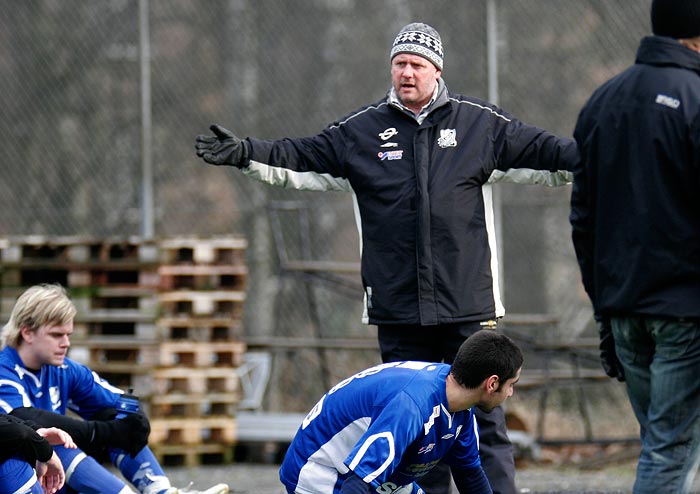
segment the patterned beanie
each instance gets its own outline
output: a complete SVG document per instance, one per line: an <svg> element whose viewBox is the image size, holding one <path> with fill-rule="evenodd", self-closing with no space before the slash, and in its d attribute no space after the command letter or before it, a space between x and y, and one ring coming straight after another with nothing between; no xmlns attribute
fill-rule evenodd
<svg viewBox="0 0 700 494"><path fill-rule="evenodd" d="M677 39L692 38L700 35L700 0L653 0L651 8L651 18L652 30L655 35L671 37Z"/></svg>
<svg viewBox="0 0 700 494"><path fill-rule="evenodd" d="M422 23L411 23L402 28L396 37L393 43L390 55L390 61L397 55L403 53L407 53L420 56L430 61L441 71L443 67L443 50L441 38L437 30L426 24Z"/></svg>

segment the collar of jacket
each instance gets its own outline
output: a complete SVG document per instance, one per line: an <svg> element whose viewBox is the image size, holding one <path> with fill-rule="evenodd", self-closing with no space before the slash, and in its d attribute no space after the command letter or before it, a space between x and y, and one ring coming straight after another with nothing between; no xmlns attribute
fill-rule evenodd
<svg viewBox="0 0 700 494"><path fill-rule="evenodd" d="M413 111L404 106L399 100L393 87L390 90L387 95L387 101L390 105L415 119L420 123L431 113L438 108L448 103L449 99L448 91L445 83L443 79L439 77L437 90L435 95L430 103L424 107L419 115L415 115Z"/></svg>
<svg viewBox="0 0 700 494"><path fill-rule="evenodd" d="M635 63L654 65L675 66L691 70L700 74L700 54L695 52L679 43L676 39L662 36L648 36L643 38L638 49Z"/></svg>

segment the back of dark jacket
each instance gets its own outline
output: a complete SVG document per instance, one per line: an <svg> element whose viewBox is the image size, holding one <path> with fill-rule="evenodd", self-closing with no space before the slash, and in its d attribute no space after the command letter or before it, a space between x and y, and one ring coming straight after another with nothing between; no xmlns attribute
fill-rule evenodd
<svg viewBox="0 0 700 494"><path fill-rule="evenodd" d="M653 36L642 39L634 65L596 90L581 112L574 133L582 160L574 171L571 218L574 243L585 287L598 315L640 315L679 318L700 318L700 55L670 38Z"/></svg>

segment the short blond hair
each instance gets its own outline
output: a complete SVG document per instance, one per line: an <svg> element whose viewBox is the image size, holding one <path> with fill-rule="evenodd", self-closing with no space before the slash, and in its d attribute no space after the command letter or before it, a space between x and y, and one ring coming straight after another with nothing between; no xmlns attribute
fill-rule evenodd
<svg viewBox="0 0 700 494"><path fill-rule="evenodd" d="M36 331L41 327L47 324L62 325L72 322L77 312L75 305L69 298L65 289L60 284L41 284L30 287L19 296L12 310L9 321L4 326L0 337L2 347L8 346L16 349L22 343L21 330L25 327L32 331Z"/></svg>

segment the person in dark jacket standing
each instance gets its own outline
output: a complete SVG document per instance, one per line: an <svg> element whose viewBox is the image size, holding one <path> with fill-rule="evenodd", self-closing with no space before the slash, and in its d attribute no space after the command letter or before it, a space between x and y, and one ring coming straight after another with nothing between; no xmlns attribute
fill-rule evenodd
<svg viewBox="0 0 700 494"><path fill-rule="evenodd" d="M638 49L635 64L597 89L580 113L574 134L582 160L575 170L571 201L573 240L584 283L600 325L601 355L607 375L626 382L627 392L640 427L642 446L634 489L634 493L688 492L700 459L700 275L700 59L700 3L696 0L654 0L650 12L654 36L644 37Z"/></svg>
<svg viewBox="0 0 700 494"><path fill-rule="evenodd" d="M442 78L444 56L441 37L435 29L423 23L411 23L399 31L390 50L392 88L386 97L345 117L313 137L266 141L252 138L240 139L219 125L211 125L212 134L196 137L196 154L209 164L238 166L245 175L264 182L296 189L349 191L355 195L362 243L361 275L365 291L364 323L376 324L383 362L414 360L451 363L463 340L483 327L495 327L495 321L505 313L500 299L491 185L499 181L553 185L569 184L577 154L575 142L522 122L490 103L449 92ZM515 494L513 448L507 436L503 411L499 406L489 413L476 411L480 428L482 464L495 493ZM449 477L441 466L429 474L441 485L433 487L427 478L420 485L431 494L449 491Z"/></svg>

